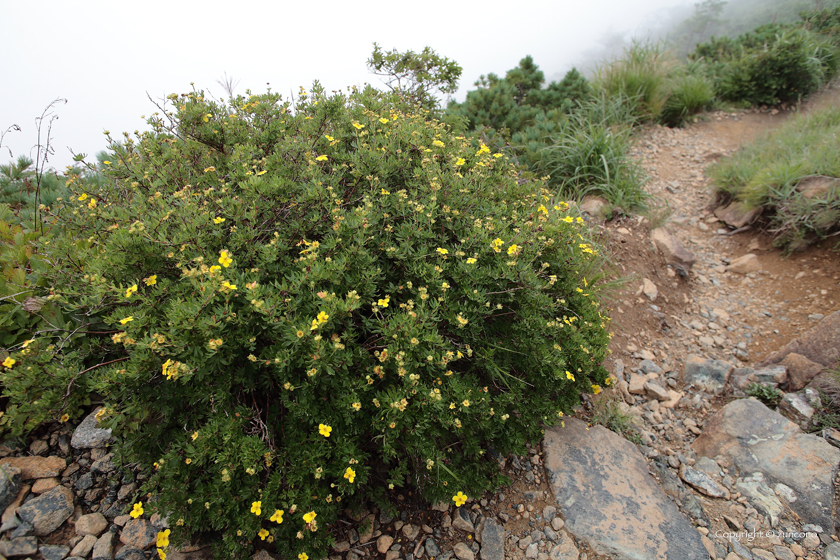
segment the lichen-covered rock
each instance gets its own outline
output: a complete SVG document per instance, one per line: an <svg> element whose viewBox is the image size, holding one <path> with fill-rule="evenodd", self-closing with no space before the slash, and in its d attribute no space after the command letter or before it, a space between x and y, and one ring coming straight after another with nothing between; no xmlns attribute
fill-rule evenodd
<svg viewBox="0 0 840 560"><path fill-rule="evenodd" d="M33 526L35 535L40 537L49 535L74 513L74 495L71 490L63 486L58 486L24 504L18 510L19 517L25 522Z"/></svg>

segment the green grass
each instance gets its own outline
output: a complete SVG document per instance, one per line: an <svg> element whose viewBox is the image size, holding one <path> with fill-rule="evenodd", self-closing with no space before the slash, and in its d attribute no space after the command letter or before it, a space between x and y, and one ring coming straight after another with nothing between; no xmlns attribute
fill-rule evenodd
<svg viewBox="0 0 840 560"><path fill-rule="evenodd" d="M645 42L633 42L620 59L601 65L596 71L595 88L608 97L621 97L632 102L632 110L636 117L646 120L657 120L668 98L668 82L674 63L659 43Z"/></svg>
<svg viewBox="0 0 840 560"><path fill-rule="evenodd" d="M560 131L550 136L547 146L542 149L539 171L551 177L551 183L557 186L562 193L579 199L589 194L600 195L607 199L611 205L625 210L645 208L648 195L643 190L644 176L640 166L629 156L635 119L631 112L632 106L622 94L593 100L582 104L566 119L560 123Z"/></svg>
<svg viewBox="0 0 840 560"><path fill-rule="evenodd" d="M833 188L823 195L808 199L797 187L806 178L840 178L840 108L835 107L805 115L797 115L782 127L763 137L711 168L711 175L720 198L739 200L752 207L762 207L770 230L777 236L777 244L789 252L801 249L813 242L827 237L840 229L840 188Z"/></svg>
<svg viewBox="0 0 840 560"><path fill-rule="evenodd" d="M591 420L592 424L599 424L637 444L641 443L641 439L636 417L625 411L620 400L616 395L604 393L593 399L592 417Z"/></svg>

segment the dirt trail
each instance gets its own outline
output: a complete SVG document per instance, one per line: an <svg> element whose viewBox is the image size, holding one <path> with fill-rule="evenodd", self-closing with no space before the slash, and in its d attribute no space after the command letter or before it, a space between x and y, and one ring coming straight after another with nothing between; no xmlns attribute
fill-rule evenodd
<svg viewBox="0 0 840 560"><path fill-rule="evenodd" d="M629 357L645 348L678 369L688 353L731 359L739 353L743 362L754 363L812 326L820 315L827 315L840 307L840 262L830 241L785 258L772 244L772 237L755 228L735 235L720 235L727 230L713 215L715 196L704 171L708 166L782 124L792 112L754 111L711 114L702 122L681 130L650 126L641 132L635 153L651 178L646 189L672 210L666 226L698 257L689 279L674 275L651 250L648 232L652 224L626 219L607 223L611 250L621 276L631 280L611 309L616 336L613 346L614 357ZM749 252L758 255L761 270L745 275L725 271L726 263ZM840 105L840 89L834 88L823 93L802 109ZM646 276L660 289L660 295L654 303L637 291ZM715 310L724 310L729 317L721 317Z"/></svg>

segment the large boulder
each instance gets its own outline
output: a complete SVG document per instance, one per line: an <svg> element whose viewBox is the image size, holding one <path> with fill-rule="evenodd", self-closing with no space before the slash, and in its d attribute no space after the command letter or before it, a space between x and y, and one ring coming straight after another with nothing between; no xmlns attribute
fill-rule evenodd
<svg viewBox="0 0 840 560"><path fill-rule="evenodd" d="M783 483L794 491L795 497L788 505L804 522L834 528L832 509L834 497L833 481L840 458L840 450L832 446L822 438L801 432L799 427L754 398L732 401L707 421L705 429L692 445L697 455L711 458L721 455L728 456L743 475L761 472L770 487Z"/></svg>
<svg viewBox="0 0 840 560"><path fill-rule="evenodd" d="M671 560L709 558L699 534L685 515L681 513L649 474L648 464L633 444L602 426L587 427L586 423L572 418L565 420L565 427L555 427L546 431L543 443L546 469L557 507L563 511L566 529L578 539L586 540L596 552L621 560L638 560L656 558Z"/></svg>

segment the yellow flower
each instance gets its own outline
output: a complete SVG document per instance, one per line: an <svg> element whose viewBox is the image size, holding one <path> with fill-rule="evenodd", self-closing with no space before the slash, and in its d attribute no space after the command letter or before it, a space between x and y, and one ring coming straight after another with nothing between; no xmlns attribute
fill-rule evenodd
<svg viewBox="0 0 840 560"><path fill-rule="evenodd" d="M256 501L252 503L250 512L258 516L262 515L261 514L261 501Z"/></svg>
<svg viewBox="0 0 840 560"><path fill-rule="evenodd" d="M221 267L217 265L214 265L209 268L209 273L212 275L221 270Z"/></svg>
<svg viewBox="0 0 840 560"><path fill-rule="evenodd" d="M272 516L271 515L270 521L275 522L282 525L284 512L285 511L277 509Z"/></svg>
<svg viewBox="0 0 840 560"><path fill-rule="evenodd" d="M298 555L298 560L309 560L309 559L308 555L304 552L303 552Z"/></svg>
<svg viewBox="0 0 840 560"><path fill-rule="evenodd" d="M563 221L567 223L573 223L574 221L574 219L570 216L565 216L567 217L563 218Z"/></svg>
<svg viewBox="0 0 840 560"><path fill-rule="evenodd" d="M34 342L34 339L30 339L25 341L22 343L22 348L27 348L30 344Z"/></svg>
<svg viewBox="0 0 840 560"><path fill-rule="evenodd" d="M303 515L303 520L308 524L312 522L316 517L317 516L316 512L312 511L309 512Z"/></svg>
<svg viewBox="0 0 840 560"><path fill-rule="evenodd" d="M450 409L455 409L456 407L455 403L450 403L449 408Z"/></svg>
<svg viewBox="0 0 840 560"><path fill-rule="evenodd" d="M344 474L344 478L348 480L351 484L355 482L354 481L356 475L355 471L352 468L348 467L347 468Z"/></svg>
<svg viewBox="0 0 840 560"><path fill-rule="evenodd" d="M495 153L497 154L493 154L494 159L495 158L499 158L503 156L503 154L501 153Z"/></svg>
<svg viewBox="0 0 840 560"><path fill-rule="evenodd" d="M188 465L192 463L192 459L191 458L187 458L184 463Z"/></svg>
<svg viewBox="0 0 840 560"><path fill-rule="evenodd" d="M151 276L144 279L144 283L148 286L155 285L157 281L156 278L158 277L155 275L151 275Z"/></svg>
<svg viewBox="0 0 840 560"><path fill-rule="evenodd" d="M470 405L470 401L465 399L462 403L463 406L465 407L469 407Z"/></svg>
<svg viewBox="0 0 840 560"><path fill-rule="evenodd" d="M130 298L133 294L137 292L137 288L138 289L136 284L133 284L131 287L127 288L125 295L126 298Z"/></svg>
<svg viewBox="0 0 840 560"><path fill-rule="evenodd" d="M317 157L314 159L317 161L327 161L328 157L325 155L321 155Z"/></svg>
<svg viewBox="0 0 840 560"><path fill-rule="evenodd" d="M267 171L265 170L263 170L259 172L255 175L260 176L266 173Z"/></svg>
<svg viewBox="0 0 840 560"><path fill-rule="evenodd" d="M232 259L229 254L228 250L223 250L220 252L220 256L218 260L219 264L226 268L229 267L232 262Z"/></svg>
<svg viewBox="0 0 840 560"><path fill-rule="evenodd" d="M125 318L120 320L120 324L124 325L133 320L133 316L129 316Z"/></svg>
<svg viewBox="0 0 840 560"><path fill-rule="evenodd" d="M62 423L66 423L70 418L69 414L66 413L61 416L60 421Z"/></svg>
<svg viewBox="0 0 840 560"><path fill-rule="evenodd" d="M225 220L225 218L221 217L217 217L213 219L214 224L220 224L224 222Z"/></svg>
<svg viewBox="0 0 840 560"><path fill-rule="evenodd" d="M174 364L171 359L167 359L162 366L162 374L168 379L172 379L177 373L177 367L171 373L168 369Z"/></svg>
<svg viewBox="0 0 840 560"><path fill-rule="evenodd" d="M383 299L379 299L377 303L377 305L381 307L386 308L389 306L390 296L387 296Z"/></svg>
<svg viewBox="0 0 840 560"><path fill-rule="evenodd" d="M210 166L204 169L205 174L206 172L210 172L215 171L215 167L214 166Z"/></svg>
<svg viewBox="0 0 840 560"><path fill-rule="evenodd" d="M133 505L133 508L131 512L130 511L130 516L135 519L143 515L144 511L142 506L142 502L138 502Z"/></svg>
<svg viewBox="0 0 840 560"><path fill-rule="evenodd" d="M465 163L465 159L463 158L458 158L456 161L455 165L458 166L464 165Z"/></svg>
<svg viewBox="0 0 840 560"><path fill-rule="evenodd" d="M384 195L388 195L391 193L382 187L381 194Z"/></svg>
<svg viewBox="0 0 840 560"><path fill-rule="evenodd" d="M17 361L9 356L1 364L7 368L11 368L16 362Z"/></svg>
<svg viewBox="0 0 840 560"><path fill-rule="evenodd" d="M269 533L266 529L263 528L262 527L258 533L258 536L262 539L260 540L265 540Z"/></svg>
<svg viewBox="0 0 840 560"><path fill-rule="evenodd" d="M365 127L366 126L354 121L353 124L353 126L357 129L361 129Z"/></svg>
<svg viewBox="0 0 840 560"><path fill-rule="evenodd" d="M196 431L191 435L191 440L194 441L198 438L200 432Z"/></svg>
<svg viewBox="0 0 840 560"><path fill-rule="evenodd" d="M512 256L518 254L518 253L520 249L516 244L512 244L508 249L507 251L508 255Z"/></svg>
<svg viewBox="0 0 840 560"><path fill-rule="evenodd" d="M324 424L319 424L319 434L325 437L329 437L331 433L332 429L333 428L329 426Z"/></svg>
<svg viewBox="0 0 840 560"><path fill-rule="evenodd" d="M361 403L359 402L353 402L351 406L355 411L359 411L361 408Z"/></svg>
<svg viewBox="0 0 840 560"><path fill-rule="evenodd" d="M479 156L484 153L488 153L491 151L490 150L483 142L478 152L477 151L476 156Z"/></svg>
<svg viewBox="0 0 840 560"><path fill-rule="evenodd" d="M496 253L500 252L501 248L504 243L500 238L497 238L491 242L491 246Z"/></svg>
<svg viewBox="0 0 840 560"><path fill-rule="evenodd" d="M208 113L209 114L205 114L202 119L205 123L209 121L209 118L213 115Z"/></svg>
<svg viewBox="0 0 840 560"><path fill-rule="evenodd" d="M443 248L437 248L436 251L438 253L441 255L446 255L448 254L448 250Z"/></svg>
<svg viewBox="0 0 840 560"><path fill-rule="evenodd" d="M237 288L237 286L226 281L223 281L222 286L223 289L231 291L235 291Z"/></svg>
<svg viewBox="0 0 840 560"><path fill-rule="evenodd" d="M575 377L574 376L571 372L567 371L565 371L567 379L572 380L570 381L575 381Z"/></svg>
<svg viewBox="0 0 840 560"><path fill-rule="evenodd" d="M467 496L462 493L464 492L459 491L452 499L455 503L456 507L458 507L462 506L466 502L468 498Z"/></svg>
<svg viewBox="0 0 840 560"><path fill-rule="evenodd" d="M159 558L159 560L166 560L166 558L167 556L165 551L159 548L158 547L157 551Z"/></svg>
<svg viewBox="0 0 840 560"><path fill-rule="evenodd" d="M544 214L548 214L548 211L545 206L541 204L538 209L538 211L544 213Z"/></svg>
<svg viewBox="0 0 840 560"><path fill-rule="evenodd" d="M96 199L91 199L88 204L88 207L91 209L95 209L97 205L97 203Z"/></svg>
<svg viewBox="0 0 840 560"><path fill-rule="evenodd" d="M78 197L79 202L80 201L83 201L87 199L88 197L89 196L85 193L81 193L83 194Z"/></svg>
<svg viewBox="0 0 840 560"><path fill-rule="evenodd" d="M296 335L298 338L302 338L304 336L304 332L302 330L298 330L297 332L296 330Z"/></svg>
<svg viewBox="0 0 840 560"><path fill-rule="evenodd" d="M593 394L598 395L601 391L601 387L598 385L591 385L591 389L592 387Z"/></svg>
<svg viewBox="0 0 840 560"><path fill-rule="evenodd" d="M380 118L379 121L380 123L385 124L390 121L387 120L389 119L382 117L384 118Z"/></svg>
<svg viewBox="0 0 840 560"><path fill-rule="evenodd" d="M164 548L169 546L169 536L171 532L168 528L164 531L158 532L156 538L156 546L159 548Z"/></svg>
<svg viewBox="0 0 840 560"><path fill-rule="evenodd" d="M445 145L442 141L438 140L435 140L431 143L435 146L440 147L445 147Z"/></svg>

